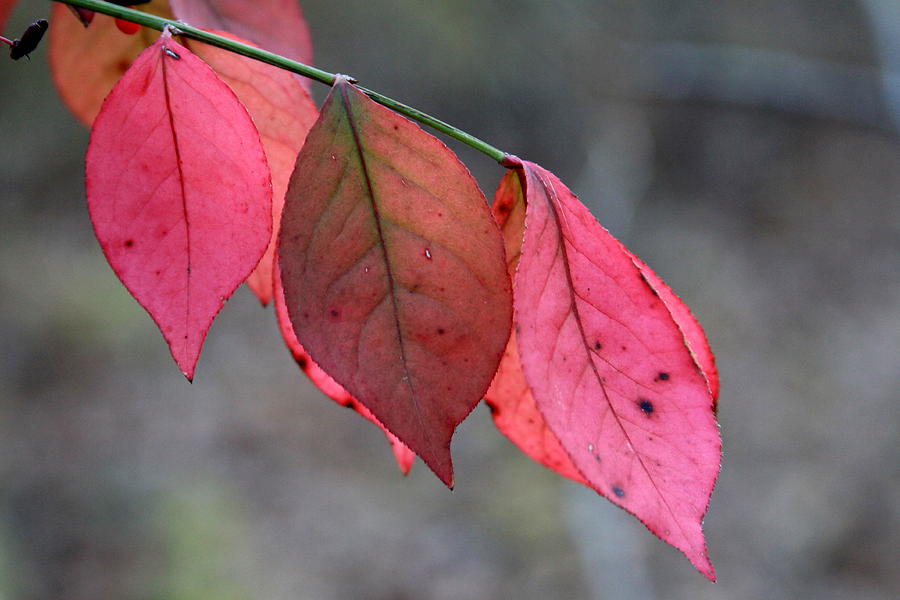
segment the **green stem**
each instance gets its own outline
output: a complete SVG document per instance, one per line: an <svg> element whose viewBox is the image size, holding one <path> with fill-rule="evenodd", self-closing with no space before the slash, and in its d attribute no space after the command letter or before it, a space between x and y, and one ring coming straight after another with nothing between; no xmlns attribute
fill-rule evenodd
<svg viewBox="0 0 900 600"><path fill-rule="evenodd" d="M117 18L135 23L161 31L168 26L175 28L179 35L230 51L312 79L330 86L334 84L337 75L240 42L196 28L182 22L164 18L100 0L52 0L73 6L88 9ZM374 91L360 87L359 89L376 102L407 117L446 134L483 153L502 164L508 155L497 148L453 126L414 108Z"/></svg>

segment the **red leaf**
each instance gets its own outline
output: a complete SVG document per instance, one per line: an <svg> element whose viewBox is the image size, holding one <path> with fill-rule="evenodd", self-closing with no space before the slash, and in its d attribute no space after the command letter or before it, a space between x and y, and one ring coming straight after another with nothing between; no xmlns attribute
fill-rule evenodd
<svg viewBox="0 0 900 600"><path fill-rule="evenodd" d="M249 115L232 92L205 63L165 35L143 53L111 92L94 124L86 158L86 181L88 204L95 233L114 271L160 328L179 367L190 380L208 328L226 300L257 264L271 236L271 183L263 149Z"/></svg>
<svg viewBox="0 0 900 600"><path fill-rule="evenodd" d="M317 117L318 111L307 93L292 74L276 67L205 44L191 42L190 47L200 57L205 60L232 89L247 109L257 125L272 175L273 193L273 235L265 255L246 282L264 306L272 299L274 254L286 189L298 154L312 125ZM245 41L226 33L215 32L238 41Z"/></svg>
<svg viewBox="0 0 900 600"><path fill-rule="evenodd" d="M483 196L468 172L447 147L404 118L380 106L342 79L335 85L299 157L286 198L279 252L287 305L298 339L322 368L352 394L450 486L453 478L449 444L454 429L479 401L493 376L509 335L511 310L509 282L504 266L502 243Z"/></svg>
<svg viewBox="0 0 900 600"><path fill-rule="evenodd" d="M177 19L196 27L204 29L226 31L257 44L270 51L307 64L312 63L312 44L309 30L297 0L170 0L170 4ZM308 80L300 79L304 84L308 88Z"/></svg>
<svg viewBox="0 0 900 600"><path fill-rule="evenodd" d="M327 396L340 405L352 409L381 429L387 438L401 472L405 475L409 473L416 455L383 426L366 407L361 404L327 374L313 361L297 339L290 321L284 299L284 295L279 272L276 268L274 275L274 300L276 316L281 334L296 363L316 387Z"/></svg>
<svg viewBox="0 0 900 600"><path fill-rule="evenodd" d="M0 0L0 33L2 33L6 23L6 21L17 1L18 0Z"/></svg>
<svg viewBox="0 0 900 600"><path fill-rule="evenodd" d="M667 286L595 221L588 211L556 177L534 163L520 162L520 176L525 192L524 240L515 278L516 337L523 375L538 410L525 409L525 425L513 414L501 429L534 458L574 479L572 465L594 490L639 518L655 535L682 551L701 573L714 580L714 571L707 555L701 524L718 471L721 447L710 388L692 353L712 359L699 327L686 337L679 327L694 321L684 307ZM515 356L508 353L489 400L502 414L519 406L529 406L530 398L515 388ZM506 182L494 207L497 215L510 214L503 222L507 244L521 231L520 204L508 201L511 182ZM527 451L549 432L556 438L572 462L551 462L559 457L558 451ZM539 412L546 421L542 424L534 417Z"/></svg>
<svg viewBox="0 0 900 600"><path fill-rule="evenodd" d="M79 20L64 4L53 4L51 15L51 26L49 32L49 61L53 79L61 98L77 119L89 127L99 111L104 99L119 79L131 65L139 53L158 38L159 32L144 27L135 35L124 35L116 26L113 18L98 13L86 29ZM165 0L155 0L151 4L139 6L146 12L166 17L171 17Z"/></svg>
<svg viewBox="0 0 900 600"><path fill-rule="evenodd" d="M141 28L139 24L124 20L120 19L114 19L115 25L120 31L126 35L133 35L137 33Z"/></svg>

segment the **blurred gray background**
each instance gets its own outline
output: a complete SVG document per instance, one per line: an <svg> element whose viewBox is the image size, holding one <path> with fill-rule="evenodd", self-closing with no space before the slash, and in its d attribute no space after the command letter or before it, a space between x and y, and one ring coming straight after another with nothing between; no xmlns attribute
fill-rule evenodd
<svg viewBox="0 0 900 600"><path fill-rule="evenodd" d="M530 462L494 430L483 407L464 422L454 440L457 490L449 493L420 462L403 479L379 430L321 396L304 380L280 341L271 309L263 311L245 288L238 291L212 326L193 386L184 382L151 320L118 283L94 241L84 203L82 175L87 132L69 116L51 88L44 46L30 61L0 62L0 599L547 599L886 599L900 597L900 483L898 453L900 356L900 3L895 0L361 0L303 0L320 67L357 76L363 84L403 100L556 172L588 204L599 220L658 271L695 311L717 352L723 383L719 414L725 446L723 470L704 526L720 581L712 585L633 519L596 496ZM503 171L487 158L451 142L490 196ZM49 13L49 2L22 0L6 33Z"/></svg>

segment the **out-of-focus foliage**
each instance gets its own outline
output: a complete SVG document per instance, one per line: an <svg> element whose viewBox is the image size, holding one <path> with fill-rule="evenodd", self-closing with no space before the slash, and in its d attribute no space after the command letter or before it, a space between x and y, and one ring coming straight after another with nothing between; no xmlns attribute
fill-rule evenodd
<svg viewBox="0 0 900 600"><path fill-rule="evenodd" d="M530 462L494 431L484 409L465 420L454 444L457 488L450 494L419 464L402 480L378 430L319 395L304 380L279 340L273 317L243 290L226 306L207 342L200 378L189 387L174 370L152 324L118 284L94 242L84 206L82 170L86 131L69 116L53 93L41 47L29 61L0 61L0 182L0 565L0 594L13 598L127 599L192 597L303 598L759 598L888 599L900 594L898 570L900 476L896 468L900 282L900 145L885 82L897 81L890 53L891 0L685 0L496 0L346 0L304 0L319 64L412 104L557 172L611 230L654 268L694 310L710 337L723 376L719 410L725 448L724 466L705 526L720 582L712 587L622 513ZM502 172L488 159L453 145L490 194ZM44 0L21 0L6 29L15 32L49 11Z"/></svg>

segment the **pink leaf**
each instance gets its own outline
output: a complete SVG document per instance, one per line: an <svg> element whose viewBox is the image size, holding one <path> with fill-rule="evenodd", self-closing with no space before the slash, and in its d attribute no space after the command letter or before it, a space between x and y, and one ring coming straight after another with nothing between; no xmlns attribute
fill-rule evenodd
<svg viewBox="0 0 900 600"><path fill-rule="evenodd" d="M89 211L99 241L114 272L160 328L180 369L191 380L206 332L222 305L260 260L271 236L271 183L263 149L249 115L232 92L206 64L165 34L139 56L109 95L95 121L86 158L86 182Z"/></svg>
<svg viewBox="0 0 900 600"><path fill-rule="evenodd" d="M342 78L334 87L299 156L286 199L278 251L288 308L297 337L318 364L427 464L447 486L453 485L449 445L454 430L483 396L496 369L509 335L511 311L509 280L504 266L502 242L482 194L466 169L447 147L406 119L374 103Z"/></svg>
<svg viewBox="0 0 900 600"><path fill-rule="evenodd" d="M262 259L246 282L264 306L272 299L274 257L285 193L298 154L312 125L318 116L318 111L307 93L296 79L288 71L202 43L190 42L191 49L214 69L221 79L231 87L256 123L272 175L273 195L272 207L273 225L272 239ZM216 32L223 36L242 41L231 34Z"/></svg>
<svg viewBox="0 0 900 600"><path fill-rule="evenodd" d="M699 364L710 369L712 356L698 327L686 335L679 326L689 327L693 320L667 286L596 222L584 206L556 177L536 164L516 160L527 205L522 248L515 279L516 339L525 380L546 426L572 460L570 466L563 463L559 470L570 477L569 467L573 465L590 487L636 516L657 536L682 551L703 575L715 579L700 526L718 473L721 448L710 385ZM507 425L504 433L525 436L547 435L537 422L531 429ZM519 396L491 399L502 411L528 402L527 396ZM515 219L508 219L507 242L515 238ZM493 390L502 390L505 362ZM535 457L554 469L546 455ZM507 212L514 213L521 208L511 203ZM520 447L535 441L519 439ZM500 201L494 212L504 210Z"/></svg>
<svg viewBox="0 0 900 600"><path fill-rule="evenodd" d="M409 473L416 455L383 426L366 407L361 404L327 374L312 360L296 338L288 316L281 284L279 270L274 271L274 302L277 321L283 338L296 363L316 387L339 405L352 409L381 429L387 438L401 472L405 475Z"/></svg>

